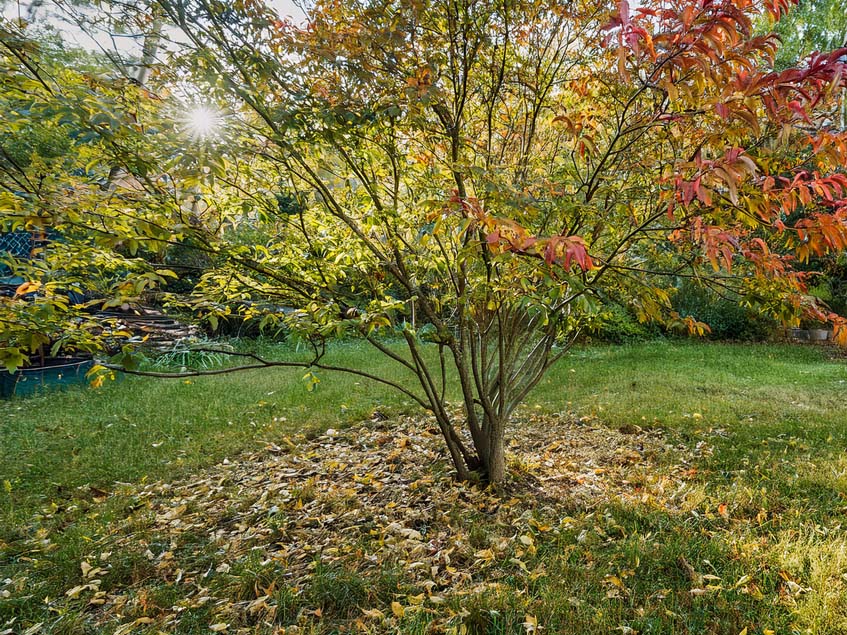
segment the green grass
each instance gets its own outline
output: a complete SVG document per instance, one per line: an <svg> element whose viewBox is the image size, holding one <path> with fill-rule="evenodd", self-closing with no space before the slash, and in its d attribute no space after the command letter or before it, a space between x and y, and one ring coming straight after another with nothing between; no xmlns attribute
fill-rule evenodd
<svg viewBox="0 0 847 635"><path fill-rule="evenodd" d="M537 553L521 556L531 571L543 564L544 574L531 580L505 562L491 570L501 587L468 597L447 597L447 606L468 634L523 633L527 614L536 617L546 632L739 635L791 634L836 635L847 632L847 415L847 365L821 348L768 345L733 345L657 342L637 345L581 347L560 363L530 396L523 412L559 413L614 428L631 424L664 430L673 449L657 459L656 479L685 459L693 475L677 510L613 500L594 510L538 506L532 513L556 529L535 535ZM0 490L0 579L27 576L33 595L19 591L0 601L0 626L14 615L28 624L44 621L48 632L85 632L85 606L61 615L44 608L43 595L60 596L80 579L79 563L94 545L107 543L110 523L147 504L129 494L98 503L99 490L114 491L123 483L170 479L291 435L353 424L379 410L387 414L414 410L405 400L387 389L352 377L323 375L316 391L307 393L300 370L275 370L182 381L129 378L98 390L80 389L6 403L0 429L0 482L8 481L12 491ZM211 578L210 587L244 602L273 583L279 624L293 623L300 609L323 608L328 633L367 606L387 612L394 589L405 589L401 566L387 562L384 577L374 581L349 568L318 566L309 586L294 590L283 568L254 554ZM103 590L155 580L156 571L145 557L130 552L113 554ZM176 555L203 572L222 560L208 536L183 534ZM484 512L457 511L455 521L465 526L471 555L503 532ZM392 368L358 344L334 346L334 361L360 360L373 372ZM209 632L210 606L187 608L176 632ZM156 582L145 602L161 610L179 603L179 591L170 584ZM717 589L699 597L679 560L716 579ZM400 622L399 633L427 633L430 614L409 612ZM40 528L57 546L34 559L26 549Z"/></svg>
<svg viewBox="0 0 847 635"><path fill-rule="evenodd" d="M12 495L2 494L0 501L0 527L10 527L18 519L51 502L61 503L78 495L77 488L89 486L109 492L117 483L166 478L266 445L292 433L313 433L367 419L377 410L386 414L412 410L406 397L376 383L348 375L319 373L320 385L309 393L302 369L267 369L228 375L181 380L126 377L97 389L79 388L1 403L3 423L0 427L0 482L9 481ZM327 361L339 364L357 364L368 371L387 374L394 372L390 360L374 357L369 347L354 343L332 346ZM281 357L305 356L284 346L264 345L265 351Z"/></svg>

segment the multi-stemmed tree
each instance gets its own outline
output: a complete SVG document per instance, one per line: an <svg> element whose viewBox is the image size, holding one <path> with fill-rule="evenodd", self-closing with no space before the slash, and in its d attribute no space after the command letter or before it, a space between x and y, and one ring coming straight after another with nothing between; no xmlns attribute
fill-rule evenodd
<svg viewBox="0 0 847 635"><path fill-rule="evenodd" d="M226 124L227 141L194 192L205 197L205 211L194 222L173 224L161 216L156 225L187 236L215 262L195 291L194 302L214 321L231 310L235 298L242 313L290 328L313 343L316 356L305 363L251 357L244 367L294 365L368 374L356 368L336 368L323 361L323 342L338 333L356 333L418 380L413 387L388 376L371 378L396 387L435 416L460 479L477 472L493 483L505 478L504 440L510 415L550 367L611 301L625 301L642 318L701 333L708 327L671 310L673 287L686 277L788 321L806 310L803 277L792 270L792 259L844 247L847 137L830 128L833 103L846 78L840 52L814 55L793 69L771 70L777 39L752 34L757 4L733 0L601 4L503 0L318 2L302 27L285 22L259 2L220 3L207 0L161 0L156 4L168 37L174 81L189 78ZM230 240L241 223L265 232L262 245ZM461 398L461 416L447 404L447 382L455 376ZM789 7L779 0L762 9L779 18ZM403 346L388 345L380 334L387 329L401 337Z"/></svg>

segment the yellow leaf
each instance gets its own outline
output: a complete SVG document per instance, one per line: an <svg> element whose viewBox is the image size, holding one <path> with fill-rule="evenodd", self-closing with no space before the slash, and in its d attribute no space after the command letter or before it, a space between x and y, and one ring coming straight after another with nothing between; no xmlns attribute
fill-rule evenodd
<svg viewBox="0 0 847 635"><path fill-rule="evenodd" d="M552 526L540 523L534 519L530 519L529 524L535 528L540 532L546 532L551 530ZM556 444L557 446L557 442L553 442ZM553 445L555 444L550 444Z"/></svg>
<svg viewBox="0 0 847 635"><path fill-rule="evenodd" d="M746 627L738 634L741 635L747 635L748 631L747 627Z"/></svg>
<svg viewBox="0 0 847 635"><path fill-rule="evenodd" d="M605 578L605 582L622 589L625 587L621 579L616 576L612 575Z"/></svg>
<svg viewBox="0 0 847 635"><path fill-rule="evenodd" d="M401 618L405 616L405 610L403 606L397 601L393 601L391 604L391 608L392 612L396 617Z"/></svg>
<svg viewBox="0 0 847 635"><path fill-rule="evenodd" d="M187 510L187 506L185 503L174 508L172 508L161 517L164 520L174 520L178 518Z"/></svg>
<svg viewBox="0 0 847 635"><path fill-rule="evenodd" d="M411 605L421 605L424 600L426 594L422 593L418 595L411 595L407 596L407 599Z"/></svg>
<svg viewBox="0 0 847 635"><path fill-rule="evenodd" d="M732 588L735 589L740 587L746 584L750 580L750 576L748 575L744 575L736 582Z"/></svg>
<svg viewBox="0 0 847 635"><path fill-rule="evenodd" d="M106 603L106 592L97 592L89 601L89 605L99 606Z"/></svg>
<svg viewBox="0 0 847 635"><path fill-rule="evenodd" d="M485 561L493 561L495 557L494 552L490 549L486 549L478 551L474 554L477 559Z"/></svg>
<svg viewBox="0 0 847 635"><path fill-rule="evenodd" d="M65 595L70 598L76 598L82 591L87 589L89 585L78 585L67 591Z"/></svg>
<svg viewBox="0 0 847 635"><path fill-rule="evenodd" d="M209 627L211 631L216 632L220 632L224 631L229 627L229 623L217 623L215 624L214 624Z"/></svg>

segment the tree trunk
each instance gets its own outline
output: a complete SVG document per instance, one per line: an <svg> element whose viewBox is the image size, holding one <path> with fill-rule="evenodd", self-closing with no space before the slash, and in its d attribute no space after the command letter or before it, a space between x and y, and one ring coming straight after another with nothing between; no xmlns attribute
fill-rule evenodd
<svg viewBox="0 0 847 635"><path fill-rule="evenodd" d="M499 420L492 420L487 417L483 417L484 425L479 435L480 439L474 439L474 447L478 455L483 472L481 477L490 484L496 484L505 480L506 473L505 464L505 421Z"/></svg>
<svg viewBox="0 0 847 635"><path fill-rule="evenodd" d="M504 436L501 431L499 434L492 434L489 443L489 450L485 466L487 481L491 484L497 484L503 482L506 476L505 463L505 457Z"/></svg>
<svg viewBox="0 0 847 635"><path fill-rule="evenodd" d="M156 60L156 56L158 52L162 35L163 25L163 20L156 15L152 23L151 31L144 36L141 57L136 74L135 79L140 86L145 86L151 69Z"/></svg>
<svg viewBox="0 0 847 635"><path fill-rule="evenodd" d="M484 481L490 484L495 484L504 481L506 476L505 461L504 425L500 423L490 427L484 432L473 438L473 452L466 448L449 423L442 421L436 417L456 472L457 481L468 481L476 474Z"/></svg>

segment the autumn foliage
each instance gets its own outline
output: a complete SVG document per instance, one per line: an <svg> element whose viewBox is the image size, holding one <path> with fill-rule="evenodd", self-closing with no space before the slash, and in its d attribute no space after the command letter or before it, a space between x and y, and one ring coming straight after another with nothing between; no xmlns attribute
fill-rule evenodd
<svg viewBox="0 0 847 635"><path fill-rule="evenodd" d="M160 204L144 225L127 224L125 207L97 223L117 243L180 240L204 252L212 263L190 298L171 298L217 324L237 313L270 328L285 327L309 343L315 356L303 365L313 386L318 371L353 372L392 386L434 415L460 478L504 479L506 426L515 409L578 337L594 328L610 303L626 303L640 318L701 335L709 326L672 310L672 294L686 280L789 323L808 316L832 321L845 340L843 321L807 296L807 277L796 264L847 247L847 136L833 117L847 86L843 50L819 53L784 71L772 68L778 38L754 32L755 20L783 17L791 3L736 0L621 3L423 0L318 1L303 26L287 23L260 2L208 3L202 0L159 0L157 14L182 33L172 44L170 61L153 75L165 87L188 77L228 116L225 143L210 143L192 159L200 176L189 183L205 212L182 222L149 164L138 184L155 190ZM327 339L342 334L361 336L415 378L415 387L323 362ZM96 168L106 172L120 162L130 175L138 172L135 146L116 135ZM448 405L448 381L457 386L462 415ZM251 242L237 238L244 228L265 237ZM252 356L250 368L281 364ZM385 344L386 333L401 339L402 350ZM164 174L173 161L161 160L157 168Z"/></svg>

